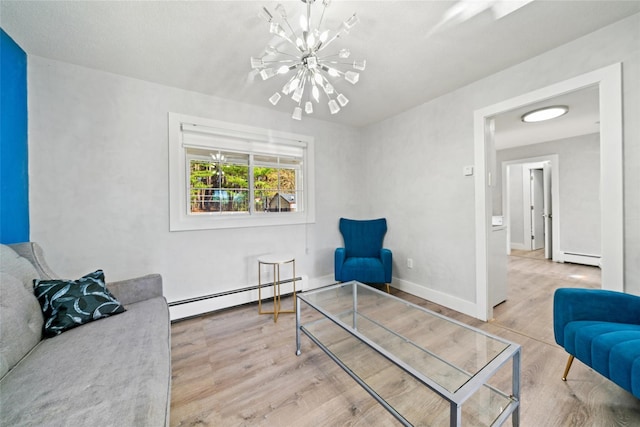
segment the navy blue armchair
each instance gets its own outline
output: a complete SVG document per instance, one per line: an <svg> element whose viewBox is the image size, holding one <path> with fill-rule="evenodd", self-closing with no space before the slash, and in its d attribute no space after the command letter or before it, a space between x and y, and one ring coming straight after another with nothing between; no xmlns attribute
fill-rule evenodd
<svg viewBox="0 0 640 427"><path fill-rule="evenodd" d="M387 229L387 223L385 218L370 220L356 220L340 218L339 229L344 239L344 247L335 249L335 280L341 282L354 280L368 284L385 284L387 292L389 292L389 284L392 278L392 253L389 249L383 248L383 242Z"/></svg>
<svg viewBox="0 0 640 427"><path fill-rule="evenodd" d="M625 293L595 289L559 288L554 295L554 334L556 342L570 354L562 379L565 381L574 358L576 358L640 399L640 297Z"/></svg>

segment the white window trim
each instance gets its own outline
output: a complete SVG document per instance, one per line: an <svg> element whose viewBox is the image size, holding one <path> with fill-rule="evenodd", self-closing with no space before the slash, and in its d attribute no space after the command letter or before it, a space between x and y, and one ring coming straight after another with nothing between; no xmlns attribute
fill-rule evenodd
<svg viewBox="0 0 640 427"><path fill-rule="evenodd" d="M314 137L220 121L168 112L169 170L169 209L170 231L178 231L287 225L315 223L314 166ZM247 214L233 215L220 215L210 214L188 215L187 196L189 183L186 165L186 148L183 143L182 125L199 127L214 138L237 138L250 141L257 146L264 144L281 144L285 152L287 146L303 147L305 152L303 166L303 183L304 205L301 212L293 212L252 215Z"/></svg>

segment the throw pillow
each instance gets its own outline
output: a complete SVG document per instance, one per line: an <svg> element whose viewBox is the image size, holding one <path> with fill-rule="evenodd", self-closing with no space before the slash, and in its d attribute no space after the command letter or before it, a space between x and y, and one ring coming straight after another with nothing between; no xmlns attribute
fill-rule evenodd
<svg viewBox="0 0 640 427"><path fill-rule="evenodd" d="M105 283L103 270L98 270L77 280L34 280L34 292L40 304L45 318L44 327L44 336L49 337L58 335L67 330L101 318L124 312L124 308L108 290Z"/></svg>

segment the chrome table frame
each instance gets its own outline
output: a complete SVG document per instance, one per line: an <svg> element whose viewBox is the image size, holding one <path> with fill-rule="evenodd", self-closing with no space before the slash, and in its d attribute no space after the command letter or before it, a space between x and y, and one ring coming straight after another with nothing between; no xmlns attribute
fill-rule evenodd
<svg viewBox="0 0 640 427"><path fill-rule="evenodd" d="M496 417L491 426L501 426L511 415L513 427L519 427L521 346L449 318L363 284L354 281L329 286L297 294L296 315L296 354L301 355L301 333L305 334L389 412L405 426L413 425L362 379L355 374L352 370L319 339L310 332L308 327L319 322L329 320L410 375L422 384L450 403L450 427L458 427L462 425L462 406L476 391L485 386L507 399L509 403ZM484 366L456 391L451 392L424 374L398 358L392 353L358 331L357 320L358 310L358 289L364 285L368 292L375 292L386 298L392 299L424 313L447 321L453 324L505 344L506 348ZM321 292L328 292L348 286L353 286L353 325L347 324L334 315L327 312L313 302L308 297ZM503 366L512 360L512 393L508 395L487 384L488 380ZM301 324L301 311L302 301L321 314L323 318L310 322L305 325ZM445 361L456 369L462 370ZM388 331L402 337L394 332Z"/></svg>

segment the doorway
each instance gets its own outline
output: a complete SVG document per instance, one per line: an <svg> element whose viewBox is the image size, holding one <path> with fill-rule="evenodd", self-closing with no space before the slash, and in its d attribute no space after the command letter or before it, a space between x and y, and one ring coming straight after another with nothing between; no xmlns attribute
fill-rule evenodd
<svg viewBox="0 0 640 427"><path fill-rule="evenodd" d="M590 86L597 85L599 93L600 120L601 184L601 188L608 188L601 195L600 205L602 226L602 288L623 291L623 250L622 141L622 117L621 64L615 64L475 111L474 118L475 164L477 173L475 177L476 203L476 299L477 317L482 320L493 319L493 309L488 302L489 290L487 244L491 225L492 209L492 189L495 185L496 170L495 151L493 143L487 135L488 124L498 114L529 104L550 99L563 94Z"/></svg>
<svg viewBox="0 0 640 427"><path fill-rule="evenodd" d="M503 209L505 222L508 226L507 231L507 256L512 249L526 251L543 250L543 258L558 261L558 248L554 248L554 242L558 247L559 237L554 235L554 231L559 235L560 227L558 219L560 204L558 195L559 175L557 171L558 155L553 154L543 161L533 161L534 159L521 159L503 163L502 181ZM556 183L554 187L553 180L554 174Z"/></svg>

